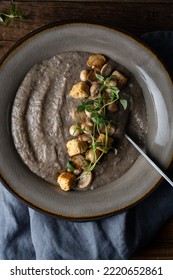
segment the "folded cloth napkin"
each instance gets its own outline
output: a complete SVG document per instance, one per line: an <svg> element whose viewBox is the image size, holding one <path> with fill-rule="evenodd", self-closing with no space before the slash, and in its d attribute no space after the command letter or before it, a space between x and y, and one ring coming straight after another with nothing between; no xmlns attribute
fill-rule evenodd
<svg viewBox="0 0 173 280"><path fill-rule="evenodd" d="M36 260L34 259L55 260L62 259L66 260L93 259L127 259L132 256L135 251L150 241L173 214L173 189L164 180L155 191L147 198L139 204L129 210L111 217L96 221L79 223L56 219L40 213L29 208L10 194L1 184L0 187L0 203L1 207L0 216L0 259L15 260ZM154 32L148 33L142 36L143 40L147 42L152 48L156 50L165 61L173 72L173 32Z"/></svg>

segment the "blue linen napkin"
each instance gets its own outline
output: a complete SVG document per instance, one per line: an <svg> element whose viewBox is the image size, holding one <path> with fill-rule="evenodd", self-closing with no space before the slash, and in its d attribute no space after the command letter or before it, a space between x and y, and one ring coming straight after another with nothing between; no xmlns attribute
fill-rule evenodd
<svg viewBox="0 0 173 280"><path fill-rule="evenodd" d="M149 242L173 214L173 188L170 187L167 182L163 181L155 191L146 199L136 206L129 210L111 217L96 221L79 223L56 219L40 213L29 208L22 202L18 200L13 196L0 184L0 203L1 207L0 216L0 259L5 260L33 260L37 259L52 260L67 259L71 260L88 259L105 259L109 260L114 259L127 259L132 256L135 251ZM142 38L164 59L171 71L173 71L173 32L153 32L142 35ZM171 176L171 172L167 175Z"/></svg>

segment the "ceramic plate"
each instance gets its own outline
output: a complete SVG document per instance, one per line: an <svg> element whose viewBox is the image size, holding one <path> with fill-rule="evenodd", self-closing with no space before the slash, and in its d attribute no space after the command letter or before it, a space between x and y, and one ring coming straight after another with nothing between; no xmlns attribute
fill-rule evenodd
<svg viewBox="0 0 173 280"><path fill-rule="evenodd" d="M21 160L14 146L12 137L10 124L12 104L18 88L26 74L33 65L53 56L53 55L67 51L83 51L93 53L102 53L123 65L135 76L143 91L147 109L148 119L148 131L146 143L148 151L159 165L163 168L167 168L172 160L173 152L173 116L172 109L173 99L172 82L167 72L164 67L158 59L149 49L136 39L123 32L102 26L83 23L74 23L70 24L53 24L40 29L28 35L14 46L7 54L1 62L0 71L0 83L1 87L0 96L0 118L1 122L0 131L0 167L1 177L6 187L15 195L23 200L36 209L55 216L75 220L89 220L107 216L126 209L131 206L140 201L155 188L161 177L141 155L129 170L121 177L114 182L105 186L99 187L91 191L84 192L70 191L72 192L55 191L55 187L46 182L32 173Z"/></svg>

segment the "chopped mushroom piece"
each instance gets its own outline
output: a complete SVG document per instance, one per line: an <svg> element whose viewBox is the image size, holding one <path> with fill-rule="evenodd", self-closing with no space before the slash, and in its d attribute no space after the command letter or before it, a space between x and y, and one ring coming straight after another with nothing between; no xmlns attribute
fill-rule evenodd
<svg viewBox="0 0 173 280"><path fill-rule="evenodd" d="M68 191L74 187L76 183L76 176L72 173L67 171L62 173L58 176L58 177L57 181L60 186L62 190L67 191Z"/></svg>
<svg viewBox="0 0 173 280"><path fill-rule="evenodd" d="M98 159L101 154L102 153L98 150L95 151L95 153L93 149L91 149L87 151L86 154L86 160L88 160L92 163L93 163Z"/></svg>
<svg viewBox="0 0 173 280"><path fill-rule="evenodd" d="M88 163L87 162L84 156L82 155L76 155L72 157L71 160L75 166L75 168L80 169L85 169Z"/></svg>
<svg viewBox="0 0 173 280"><path fill-rule="evenodd" d="M84 82L88 81L87 80L87 78L89 71L88 70L82 70L80 74L80 80Z"/></svg>
<svg viewBox="0 0 173 280"><path fill-rule="evenodd" d="M72 125L69 130L70 135L75 136L80 136L78 135L82 132L81 131L80 127L76 125Z"/></svg>
<svg viewBox="0 0 173 280"><path fill-rule="evenodd" d="M98 54L96 54L89 56L89 57L87 61L87 65L92 68L96 68L94 67L101 69L105 62L106 62L106 58L102 55Z"/></svg>
<svg viewBox="0 0 173 280"><path fill-rule="evenodd" d="M82 123L81 126L82 131L86 134L90 134L89 135L93 133L93 127L86 122L87 123Z"/></svg>
<svg viewBox="0 0 173 280"><path fill-rule="evenodd" d="M88 74L87 77L87 81L91 83L98 81L97 80L96 76L94 71L91 70Z"/></svg>
<svg viewBox="0 0 173 280"><path fill-rule="evenodd" d="M82 133L83 134L80 134L78 138L80 139L78 140L89 142L87 143L91 143L92 139L90 135Z"/></svg>
<svg viewBox="0 0 173 280"><path fill-rule="evenodd" d="M94 125L93 121L89 118L91 117L87 117L86 122L87 125L91 127L95 126Z"/></svg>
<svg viewBox="0 0 173 280"><path fill-rule="evenodd" d="M107 63L106 64L105 63L101 69L100 73L103 77L107 77L110 76L111 72L112 72L112 68L111 64Z"/></svg>
<svg viewBox="0 0 173 280"><path fill-rule="evenodd" d="M116 130L115 126L111 125L107 127L108 135L111 136L114 134ZM102 126L101 131L104 135L106 133L105 128L105 126Z"/></svg>
<svg viewBox="0 0 173 280"><path fill-rule="evenodd" d="M84 174L80 176L77 186L79 187L77 188L84 189L88 188L92 181L93 177L93 176L91 172L88 172L84 173Z"/></svg>
<svg viewBox="0 0 173 280"><path fill-rule="evenodd" d="M101 133L97 139L96 141L104 144L97 147L97 149L101 151L107 152L107 151L106 149L112 145L114 141L114 139L110 137L108 137L107 146L106 143L106 135ZM105 146L106 144L106 148Z"/></svg>
<svg viewBox="0 0 173 280"><path fill-rule="evenodd" d="M73 120L78 121L76 122L82 123L86 121L87 116L85 110L81 111L82 112L77 112L77 108L75 108L77 107L73 108L72 112L72 116Z"/></svg>
<svg viewBox="0 0 173 280"><path fill-rule="evenodd" d="M99 97L100 95L100 84L97 82L95 82L91 85L90 90L90 99L94 99Z"/></svg>
<svg viewBox="0 0 173 280"><path fill-rule="evenodd" d="M118 84L118 88L120 88L120 89L124 87L125 86L127 82L127 78L121 73L118 71L114 71L112 74L112 76L116 78Z"/></svg>

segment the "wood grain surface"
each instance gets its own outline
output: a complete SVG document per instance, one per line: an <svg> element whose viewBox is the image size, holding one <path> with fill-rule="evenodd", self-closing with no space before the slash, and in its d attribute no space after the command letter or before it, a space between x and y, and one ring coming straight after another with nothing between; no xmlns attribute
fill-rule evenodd
<svg viewBox="0 0 173 280"><path fill-rule="evenodd" d="M21 1L15 1L18 8L28 17L26 20L22 21L15 20L11 26L7 28L0 24L0 58L4 55L15 42L28 33L46 24L56 21L69 20L73 21L78 20L89 21L120 28L138 36L146 32L158 30L173 30L173 1L161 0L163 1L155 0L137 0L139 1L131 0L112 0L108 1L100 0L87 0L83 1L79 0L74 1L70 0L66 1L28 1L25 0ZM173 259L173 217L167 223L150 243L138 252L136 252L132 259ZM0 12L8 12L10 5L10 1L0 1Z"/></svg>

